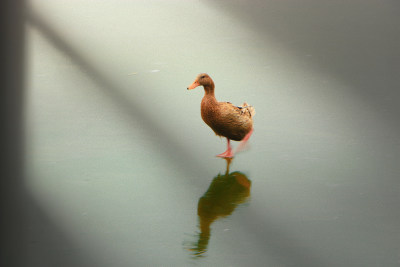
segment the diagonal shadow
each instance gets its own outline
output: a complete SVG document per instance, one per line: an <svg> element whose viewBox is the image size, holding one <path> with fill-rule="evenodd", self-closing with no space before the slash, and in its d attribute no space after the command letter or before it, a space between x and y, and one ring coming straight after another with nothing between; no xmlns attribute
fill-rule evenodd
<svg viewBox="0 0 400 267"><path fill-rule="evenodd" d="M165 154L165 158L173 163L175 167L185 171L191 175L195 174L200 176L204 169L198 163L192 153L185 149L176 137L165 131L163 127L157 124L155 120L145 112L142 104L137 100L128 99L124 95L120 93L122 90L99 70L94 66L81 54L64 39L47 23L43 19L37 15L32 10L28 10L27 15L27 22L34 27L54 45L58 49L67 55L74 63L78 65L91 80L98 85L97 88L99 89L112 100L117 103L119 107L137 121L154 139L156 143L155 145L161 148L157 150ZM143 87L137 85L136 83L136 87Z"/></svg>
<svg viewBox="0 0 400 267"><path fill-rule="evenodd" d="M293 1L250 1L235 0L231 1L219 0L207 0L207 5L235 19L255 33L264 42L275 41L292 57L310 67L314 69L316 73L324 73L350 86L346 88L345 96L361 103L372 110L379 120L384 122L387 128L382 130L384 137L391 136L397 138L400 133L400 124L398 118L400 111L398 101L400 94L400 78L398 74L400 63L400 55L397 50L400 45L400 17L398 13L400 2L392 1L321 1L315 0ZM271 250L285 266L331 266L336 262L322 262L323 258L311 250L306 248L290 237L291 229L286 229L279 225L271 218L265 218L253 210L247 223L248 227L259 239L266 248ZM372 119L368 126L372 128ZM350 262L353 266L358 262ZM327 88L332 91L337 88Z"/></svg>
<svg viewBox="0 0 400 267"><path fill-rule="evenodd" d="M154 136L158 146L163 147L160 151L166 154L166 158L172 162L177 167L186 171L191 176L195 175L201 177L207 176L198 164L192 154L185 150L183 146L172 136L154 121L151 117L146 114L138 101L135 102L126 98L120 93L120 88L104 75L101 71L96 68L78 52L65 40L47 23L32 11L29 11L27 15L27 21L49 40L55 47L70 57L71 60L84 70L87 75L97 84L99 89L117 103L123 110L129 114L142 125L145 130ZM277 227L273 225L263 224L262 228L257 231L265 234L256 237L269 248L268 249L279 255L280 260L290 266L322 266L309 252L301 250L290 238ZM259 228L262 221L256 219L257 215L253 215L253 221L257 221L254 229ZM281 240L278 243L266 241L274 235L274 240ZM50 241L53 239L50 235ZM289 258L288 253L291 253ZM286 250L279 250L283 248Z"/></svg>
<svg viewBox="0 0 400 267"><path fill-rule="evenodd" d="M292 1L249 1L236 0L227 2L223 0L209 0L205 2L220 12L239 21L246 26L265 42L276 41L290 56L315 69L317 73L325 73L350 85L346 92L347 96L359 100L367 106L373 108L374 112L392 129L396 129L397 137L400 133L400 122L397 117L400 112L398 102L400 95L400 77L398 73L400 65L400 55L397 50L400 45L400 17L398 13L400 6L400 1L322 1L314 0Z"/></svg>

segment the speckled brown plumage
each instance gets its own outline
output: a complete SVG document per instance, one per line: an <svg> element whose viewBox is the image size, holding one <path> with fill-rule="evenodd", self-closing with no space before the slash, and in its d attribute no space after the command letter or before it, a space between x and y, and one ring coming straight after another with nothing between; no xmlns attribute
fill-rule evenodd
<svg viewBox="0 0 400 267"><path fill-rule="evenodd" d="M201 105L201 115L203 120L217 135L226 137L230 139L235 141L239 141L243 139L250 131L253 127L252 112L254 116L254 108L253 108L245 103L240 107L237 107L232 104L228 102L220 102L216 101L215 97L206 94L203 98Z"/></svg>

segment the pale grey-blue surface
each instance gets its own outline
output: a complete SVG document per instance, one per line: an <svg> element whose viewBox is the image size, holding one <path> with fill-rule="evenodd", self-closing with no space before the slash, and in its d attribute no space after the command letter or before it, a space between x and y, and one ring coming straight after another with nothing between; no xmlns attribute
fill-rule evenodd
<svg viewBox="0 0 400 267"><path fill-rule="evenodd" d="M398 113L399 81L399 4L393 1L258 1L47 1L31 0L27 17L26 74L27 184L32 204L28 266L386 266L400 266L399 163L400 146ZM251 195L247 202L239 205L232 214L213 223L207 251L198 259L188 250L187 244L196 241L198 231L197 204L215 176L225 173L226 162L213 156L225 150L225 140L216 137L200 118L201 88L190 91L185 90L199 72L207 72L215 81L217 99L239 104L246 100L256 108L255 131L250 141L251 147L233 160L230 170L243 172L251 182Z"/></svg>

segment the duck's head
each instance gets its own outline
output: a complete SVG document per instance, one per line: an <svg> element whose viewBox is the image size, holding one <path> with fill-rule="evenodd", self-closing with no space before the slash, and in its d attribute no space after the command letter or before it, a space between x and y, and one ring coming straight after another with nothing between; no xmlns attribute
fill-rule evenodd
<svg viewBox="0 0 400 267"><path fill-rule="evenodd" d="M193 89L199 86L209 87L213 87L214 85L213 81L208 74L204 73L200 73L196 78L194 82L188 87L186 88L189 90Z"/></svg>

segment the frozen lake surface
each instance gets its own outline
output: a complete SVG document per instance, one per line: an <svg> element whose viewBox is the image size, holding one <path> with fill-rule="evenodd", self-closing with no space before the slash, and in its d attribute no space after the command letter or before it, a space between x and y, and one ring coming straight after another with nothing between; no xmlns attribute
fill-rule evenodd
<svg viewBox="0 0 400 267"><path fill-rule="evenodd" d="M49 1L31 0L29 4L26 33L26 73L27 185L31 199L29 266L297 266L398 266L400 262L400 177L399 76L399 18L394 1L357 1L350 3L307 1L288 3L269 1L250 4L246 1ZM229 163L214 156L225 150L225 140L217 137L200 118L200 103L204 89L185 90L199 72L207 72L215 81L217 99L239 105L245 101L256 107L255 128L248 150L239 154Z"/></svg>

